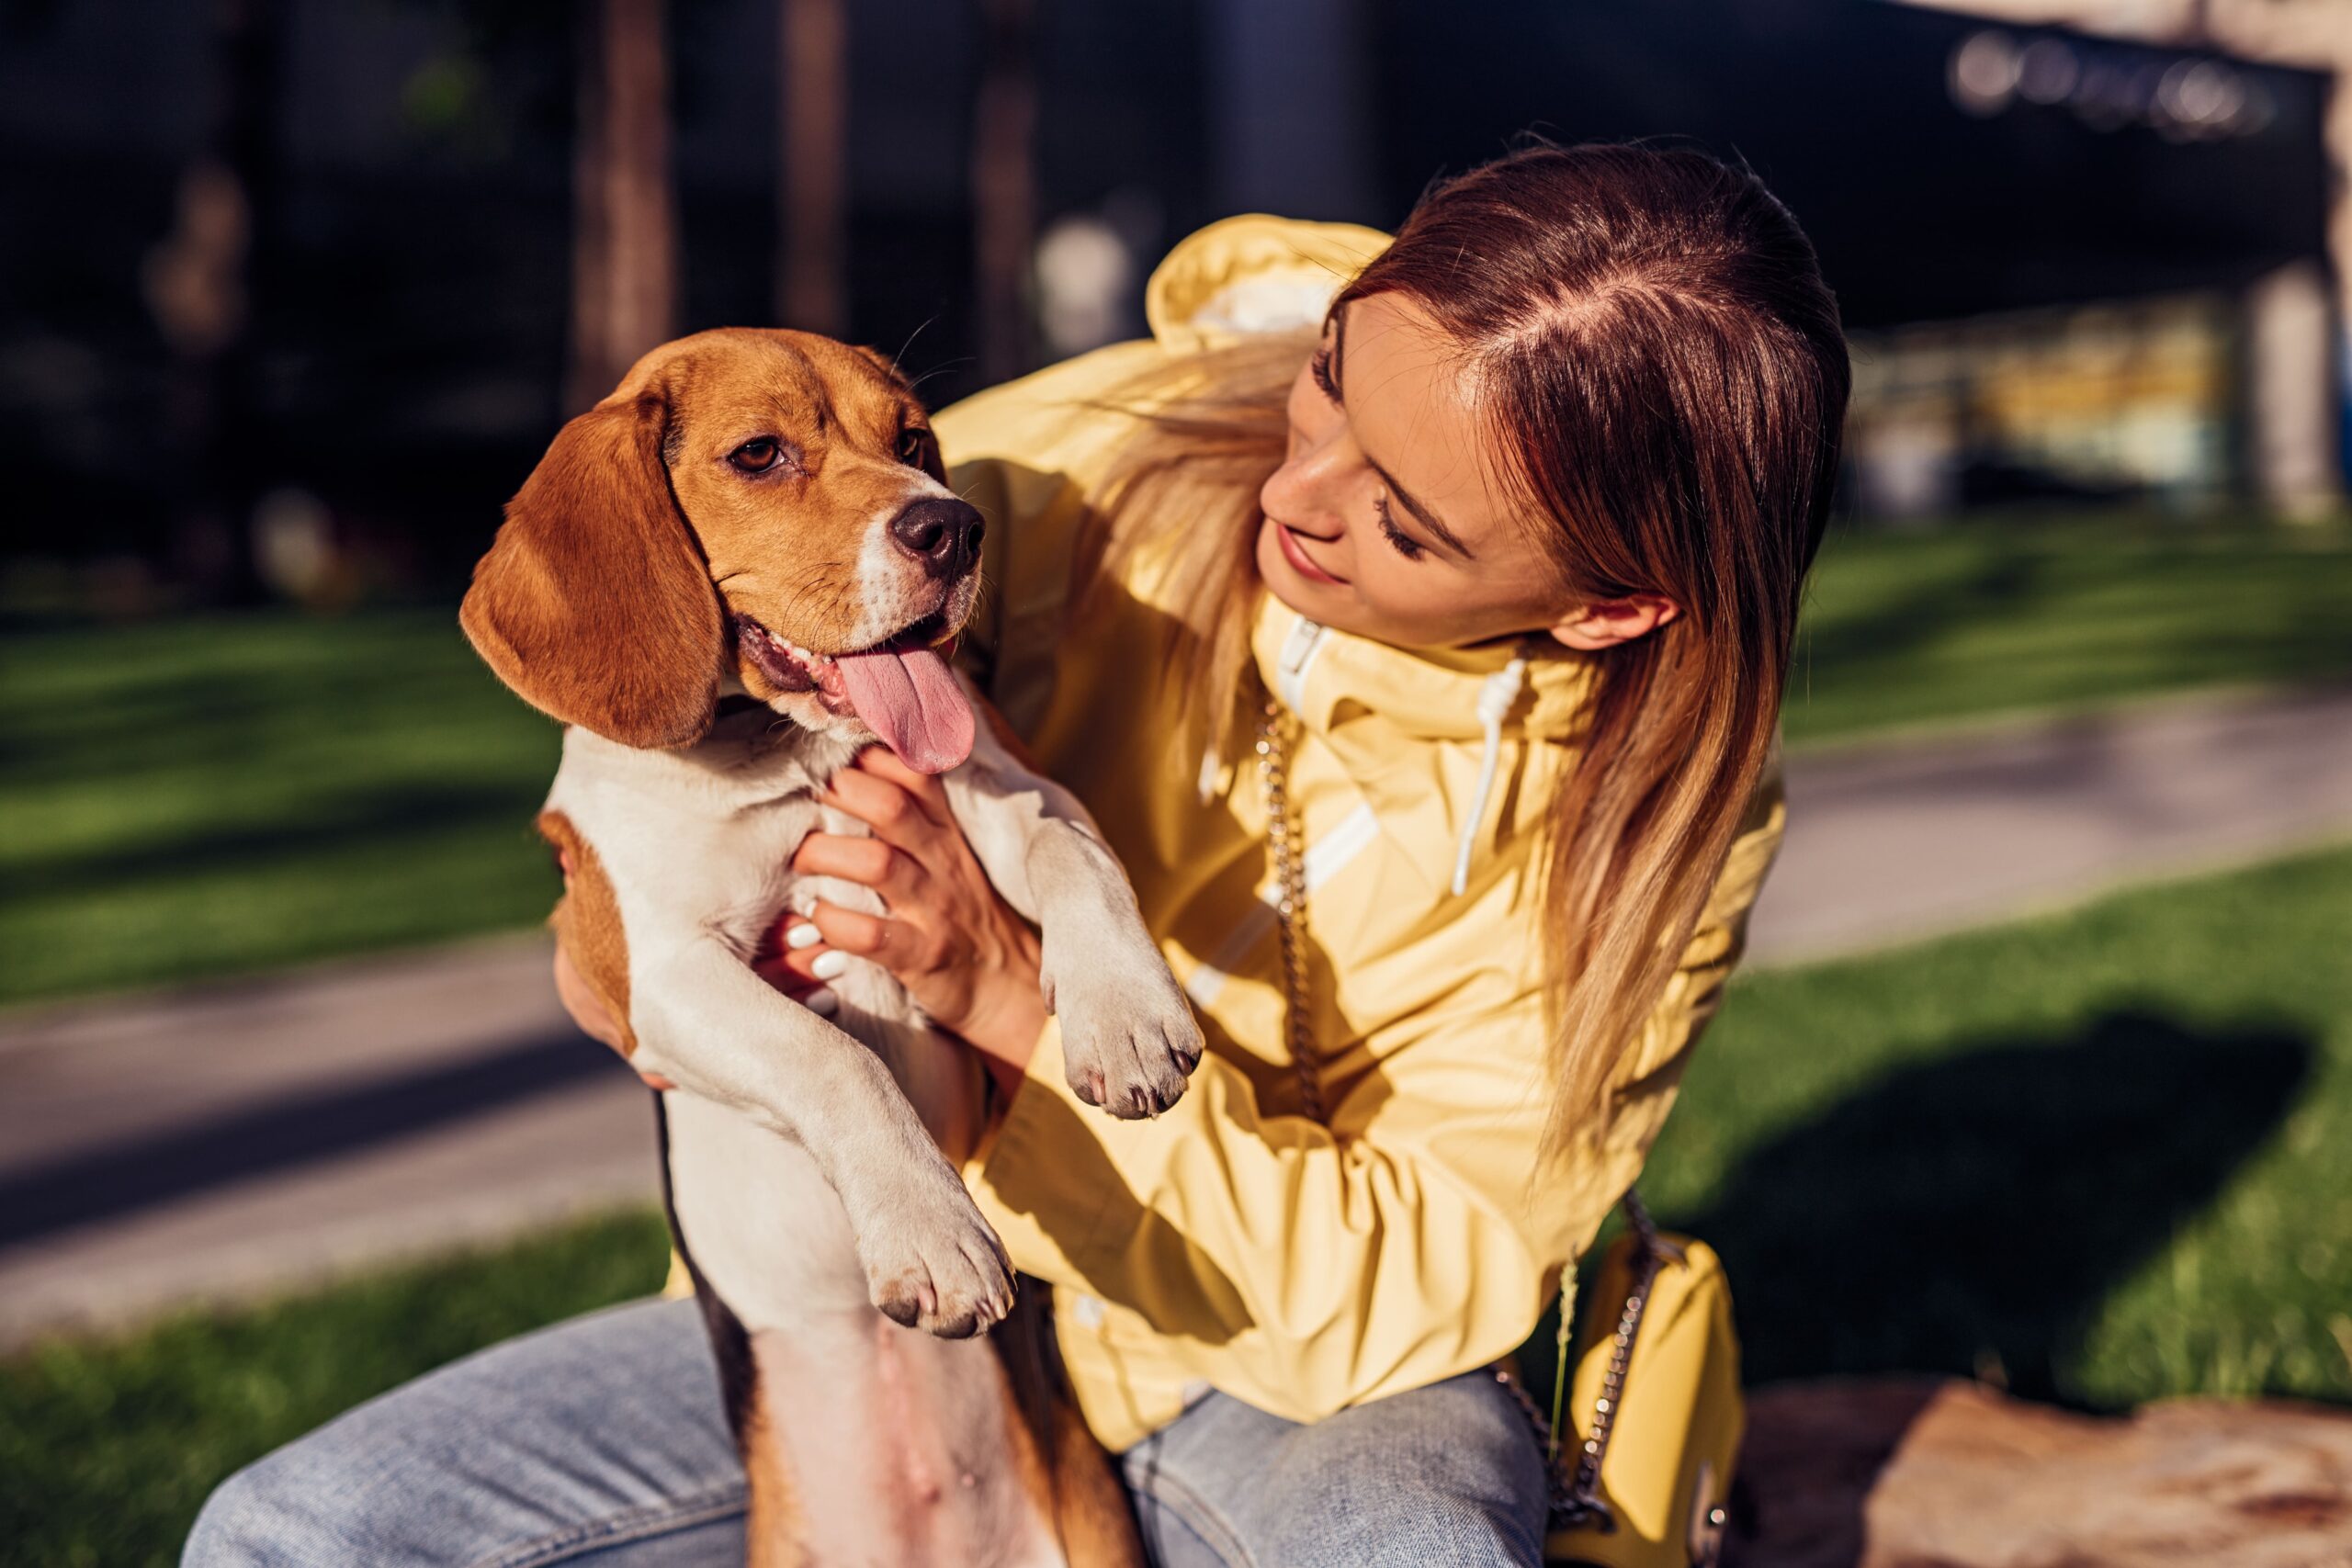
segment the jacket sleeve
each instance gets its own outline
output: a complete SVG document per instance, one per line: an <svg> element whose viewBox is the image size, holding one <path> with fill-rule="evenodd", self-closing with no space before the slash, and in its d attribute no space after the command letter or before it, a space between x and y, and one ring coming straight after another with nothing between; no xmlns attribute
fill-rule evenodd
<svg viewBox="0 0 2352 1568"><path fill-rule="evenodd" d="M1497 1010L1402 1018L1371 1040L1377 1066L1353 1081L1325 1124L1261 1110L1244 1068L1211 1054L1181 1102L1150 1122L1114 1123L1070 1094L1051 1029L974 1174L982 1206L1022 1270L1135 1311L1166 1337L1192 1374L1262 1409L1299 1421L1473 1369L1522 1342L1556 1288L1558 1269L1584 1247L1640 1166L1674 1096L1683 1064L1738 957L1746 918L1779 838L1781 818L1776 784L1760 795L1676 976L1627 1056L1599 1155L1538 1166L1545 1113L1541 997L1530 994Z"/></svg>

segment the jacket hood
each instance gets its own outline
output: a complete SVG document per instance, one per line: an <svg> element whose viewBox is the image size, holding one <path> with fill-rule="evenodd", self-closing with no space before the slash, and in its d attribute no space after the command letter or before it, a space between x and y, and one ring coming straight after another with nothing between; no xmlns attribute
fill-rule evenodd
<svg viewBox="0 0 2352 1568"><path fill-rule="evenodd" d="M1251 649L1264 686L1323 744L1428 881L1459 895L1470 886L1475 867L1514 829L1513 818L1540 806L1589 721L1598 662L1540 636L1462 649L1408 649L1319 626L1267 594L1261 602ZM1498 793L1520 807L1498 818L1488 811Z"/></svg>
<svg viewBox="0 0 2352 1568"><path fill-rule="evenodd" d="M1317 327L1334 295L1390 243L1390 235L1354 224L1302 221L1250 213L1213 223L1182 240L1154 270L1146 286L1146 316L1155 341L1170 352L1185 353L1219 345L1248 334Z"/></svg>

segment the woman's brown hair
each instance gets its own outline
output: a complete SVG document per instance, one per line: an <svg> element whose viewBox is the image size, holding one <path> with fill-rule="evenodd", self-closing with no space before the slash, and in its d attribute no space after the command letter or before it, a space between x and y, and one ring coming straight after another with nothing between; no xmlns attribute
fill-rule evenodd
<svg viewBox="0 0 2352 1568"><path fill-rule="evenodd" d="M1595 656L1600 676L1580 758L1549 805L1541 884L1555 1069L1551 1144L1564 1147L1598 1130L1604 1093L1690 941L1771 753L1805 572L1819 544L1834 482L1850 371L1837 310L1809 243L1788 210L1752 175L1694 151L1537 143L1434 186L1418 203L1387 248L1339 292L1332 309L1383 292L1408 297L1452 337L1483 408L1498 479L1521 497L1566 608L1643 593L1669 599L1681 614L1654 632ZM1258 487L1283 457L1283 396L1308 347L1293 340L1253 342L1177 361L1133 397L1152 406L1147 430L1102 498L1110 578L1140 568L1161 577L1160 601L1182 607L1167 669L1187 674L1193 740L1227 741L1259 594L1253 562Z"/></svg>

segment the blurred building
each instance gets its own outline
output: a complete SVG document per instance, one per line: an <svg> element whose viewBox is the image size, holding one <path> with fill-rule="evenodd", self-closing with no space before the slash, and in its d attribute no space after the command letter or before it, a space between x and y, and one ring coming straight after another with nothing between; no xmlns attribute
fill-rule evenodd
<svg viewBox="0 0 2352 1568"><path fill-rule="evenodd" d="M2270 492L2283 471L2317 495L2341 484L2342 396L2327 380L2343 339L2327 267L2329 73L2185 44L1856 0L848 0L839 144L846 330L903 356L937 400L973 389L985 355L1034 363L1140 329L1140 279L1167 244L1197 223L1246 209L1392 224L1430 177L1490 155L1528 128L1561 139L1680 136L1756 167L1814 233L1860 350L1852 491L1867 511L1904 515L2007 499L2151 495L2184 504ZM318 578L322 530L392 579L442 581L469 558L563 411L574 212L575 23L592 0L255 0L275 21L253 133L266 181L240 233L252 273L232 298L247 366L237 416L273 558ZM166 0L0 0L0 455L13 479L0 548L171 564L173 462L158 460L186 358L169 329L188 260L173 247L209 221L186 175L218 121L222 81L209 7ZM775 320L779 242L797 220L780 199L781 17L792 0L639 0L664 13L681 328ZM1013 230L1035 265L1011 290L985 284L973 152L984 130L1028 164Z"/></svg>
<svg viewBox="0 0 2352 1568"><path fill-rule="evenodd" d="M1984 0L2011 14L1992 26L1971 0L1951 0L1952 10L1862 3L1531 4L1388 6L1380 102L1392 164L1428 170L1460 159L1467 136L1535 124L1558 136L1685 135L1747 162L1786 199L1815 238L1857 344L1850 496L1864 517L1939 516L1970 505L2150 498L2170 505L2237 498L2312 512L2339 503L2345 445L2342 312L2329 299L2329 263L2330 118L2347 99L2320 68L2227 55L2199 38L2098 36L2031 18L2069 0ZM2276 0L2275 10L2341 0ZM1476 98L1447 86L1475 80Z"/></svg>
<svg viewBox="0 0 2352 1568"><path fill-rule="evenodd" d="M2226 295L2191 294L1992 315L1860 334L1856 341L1856 392L1847 439L1859 510L1866 516L1893 520L1943 516L1973 507L2148 497L2176 512L2197 509L2229 497L2241 462L2233 444L2238 389L2232 367L2239 315Z"/></svg>
<svg viewBox="0 0 2352 1568"><path fill-rule="evenodd" d="M2189 400L2199 433L2222 437L2241 490L2290 515L2319 515L2340 506L2352 457L2352 343L2343 324L2352 318L2352 0L1917 0L1935 7L2013 25L1973 31L1952 51L1948 82L1956 107L1984 118L2057 109L2102 132L2145 130L2176 145L2228 141L2266 131L2278 110L2273 85L2245 62L2287 65L2320 77L2324 254L2292 259L2236 294L2189 310L2172 336L2186 354L2189 317L2202 316L2209 344L2224 348L2226 378L2207 377L2204 395ZM2176 396L2092 374L2109 386L2087 422L2052 412L2057 424L2086 427L2094 448L2129 446L2129 433L2149 431L2153 403L2174 407L2154 428L2177 423L2181 382L2170 378ZM2145 446L2136 478L2156 493L2179 498L2178 446ZM2084 392L2082 371L2104 357L2086 344L2086 359L2064 358L2046 374ZM2102 441L2093 427L2103 416L2114 439Z"/></svg>

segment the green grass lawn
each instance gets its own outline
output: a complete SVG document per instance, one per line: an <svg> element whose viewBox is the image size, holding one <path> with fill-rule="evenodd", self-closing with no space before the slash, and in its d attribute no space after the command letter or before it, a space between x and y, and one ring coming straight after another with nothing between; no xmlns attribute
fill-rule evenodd
<svg viewBox="0 0 2352 1568"><path fill-rule="evenodd" d="M2028 1393L2109 1406L2180 1393L2284 1393L2352 1401L2352 968L2342 958L2352 919L2352 849L2132 893L2074 912L1856 960L1742 977L1700 1053L1644 1185L1661 1218L1708 1237L1728 1258L1752 1380L1896 1369L1996 1376ZM662 1263L658 1222L647 1216L596 1223L519 1247L358 1282L254 1313L188 1316L125 1341L60 1344L0 1363L0 1562L164 1564L209 1485L248 1458L392 1383L482 1343L654 1287Z"/></svg>
<svg viewBox="0 0 2352 1568"><path fill-rule="evenodd" d="M209 976L528 924L551 902L554 882L528 822L555 765L554 728L505 693L474 660L447 611L401 609L321 619L290 613L8 632L0 646L0 1002ZM1942 533L1832 536L1815 580L1786 724L1793 742L2203 686L2352 678L2352 530L2247 526L2197 528L2125 520L2037 527L1982 525Z"/></svg>
<svg viewBox="0 0 2352 1568"><path fill-rule="evenodd" d="M476 659L447 611L400 609L322 620L289 612L11 634L0 648L0 1000L172 981L528 924L546 913L557 884L530 822L556 765L557 728L514 700Z"/></svg>
<svg viewBox="0 0 2352 1568"><path fill-rule="evenodd" d="M2177 1393L2279 1393L2352 1401L2352 847L2218 876L2133 890L2060 916L1963 934L1903 951L1743 977L1702 1047L1645 1179L1657 1213L1721 1244L1747 1331L1752 1378L1906 1369L2000 1376L2023 1393L2114 1407Z"/></svg>
<svg viewBox="0 0 2352 1568"><path fill-rule="evenodd" d="M2205 686L2343 681L2352 673L2352 527L2193 525L2132 516L2037 525L2020 520L1921 533L1831 531L1811 584L1784 717L1790 741L1799 745L1894 727L1937 725L2026 711L2085 706Z"/></svg>
<svg viewBox="0 0 2352 1568"><path fill-rule="evenodd" d="M660 1215L650 1213L585 1222L513 1247L390 1272L249 1312L184 1314L131 1338L93 1343L58 1342L0 1362L0 1568L130 1568L169 1565L205 1496L219 1481L250 1460L373 1394L484 1346L543 1325L659 1289L667 1260Z"/></svg>

